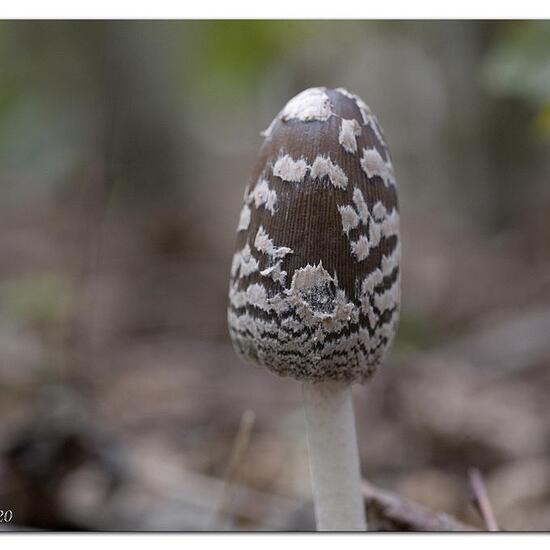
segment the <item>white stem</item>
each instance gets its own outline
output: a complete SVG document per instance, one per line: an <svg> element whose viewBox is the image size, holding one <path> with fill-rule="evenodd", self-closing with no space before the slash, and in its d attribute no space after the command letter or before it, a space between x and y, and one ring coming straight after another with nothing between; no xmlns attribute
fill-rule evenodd
<svg viewBox="0 0 550 550"><path fill-rule="evenodd" d="M367 531L364 502L361 491L361 478L351 390L351 385L339 382L322 382L320 383L304 383L303 388L308 434L310 462L317 528L321 531Z"/></svg>

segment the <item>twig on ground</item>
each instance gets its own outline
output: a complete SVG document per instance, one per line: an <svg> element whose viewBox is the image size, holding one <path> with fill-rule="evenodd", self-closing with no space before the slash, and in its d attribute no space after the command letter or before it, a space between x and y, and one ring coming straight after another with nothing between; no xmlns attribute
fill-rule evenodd
<svg viewBox="0 0 550 550"><path fill-rule="evenodd" d="M213 516L217 523L218 519L228 515L228 510L232 501L232 488L238 478L243 462L244 457L249 447L252 433L255 422L255 412L249 409L244 412L241 418L239 426L233 445L228 465L224 476L223 487L217 511Z"/></svg>
<svg viewBox="0 0 550 550"><path fill-rule="evenodd" d="M131 459L129 469L132 473L133 484L128 488L129 500L115 500L114 505L121 506L123 511L129 507L128 502L135 500L134 494L139 494L143 488L160 510L171 510L176 517L191 517L190 525L193 530L231 530L236 528L227 521L227 515L223 518L219 516L221 496L224 492L225 480L211 477L182 468L179 463L172 463L167 459L163 464L161 455L136 454ZM233 515L245 521L249 529L284 530L291 521L305 507L302 500L260 491L240 484L235 479L231 485L231 511ZM162 513L157 513L148 529L159 529L158 525L165 521ZM313 510L311 506L311 518L313 522Z"/></svg>
<svg viewBox="0 0 550 550"><path fill-rule="evenodd" d="M389 530L410 531L443 531L447 532L462 531L477 531L475 527L465 524L445 513L432 511L416 503L407 500L389 491L377 487L366 481L363 481L363 494L365 498L370 519L373 515L381 526Z"/></svg>
<svg viewBox="0 0 550 550"><path fill-rule="evenodd" d="M481 472L475 468L471 468L468 472L470 486L472 498L472 502L483 520L484 521L488 531L494 532L499 531L499 529Z"/></svg>

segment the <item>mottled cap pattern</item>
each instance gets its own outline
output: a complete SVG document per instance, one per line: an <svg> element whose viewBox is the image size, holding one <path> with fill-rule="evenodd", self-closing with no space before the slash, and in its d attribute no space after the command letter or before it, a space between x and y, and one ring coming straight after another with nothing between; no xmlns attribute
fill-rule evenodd
<svg viewBox="0 0 550 550"><path fill-rule="evenodd" d="M241 356L280 375L311 381L339 380L364 382L374 373L394 335L398 321L400 294L400 245L397 191L391 159L382 131L375 116L360 98L344 89L310 88L292 98L263 133L265 140L260 150L257 163L245 192L237 228L237 244L231 267L228 315L229 330L234 347Z"/></svg>

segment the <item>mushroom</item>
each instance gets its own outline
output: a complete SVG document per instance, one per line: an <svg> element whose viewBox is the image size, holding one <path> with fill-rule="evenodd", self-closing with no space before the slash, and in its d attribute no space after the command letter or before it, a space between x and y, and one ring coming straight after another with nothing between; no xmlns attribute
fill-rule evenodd
<svg viewBox="0 0 550 550"><path fill-rule="evenodd" d="M360 469L351 391L352 383L365 383L373 376L396 332L400 299L400 249L397 192L390 154L376 117L359 97L342 88L335 89L309 88L291 99L263 133L265 139L244 198L237 229L237 245L231 267L228 315L229 333L238 355L275 373L302 381L307 423L311 473L318 530L366 530L365 508L361 494Z"/></svg>

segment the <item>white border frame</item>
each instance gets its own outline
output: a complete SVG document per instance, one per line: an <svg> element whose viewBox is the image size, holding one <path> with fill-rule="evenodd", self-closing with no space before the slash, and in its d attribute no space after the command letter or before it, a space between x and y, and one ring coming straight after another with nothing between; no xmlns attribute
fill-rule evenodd
<svg viewBox="0 0 550 550"><path fill-rule="evenodd" d="M182 0L156 0L152 2L139 2L127 0L97 0L86 2L76 2L72 0L4 0L0 6L0 19L46 19L69 18L85 19L89 18L108 19L237 19L241 18L252 19L356 19L498 19L523 19L550 17L550 4L539 0L524 0L516 2L462 0L458 2L445 2L430 0L379 2L358 1L336 2L324 2L320 0L271 0L264 2L248 0L212 0L208 1Z"/></svg>

